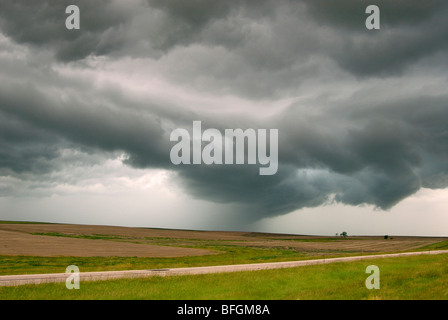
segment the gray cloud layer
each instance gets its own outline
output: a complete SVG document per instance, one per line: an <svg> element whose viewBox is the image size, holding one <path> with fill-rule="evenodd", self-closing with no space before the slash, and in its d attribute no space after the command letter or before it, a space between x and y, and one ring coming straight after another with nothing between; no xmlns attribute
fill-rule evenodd
<svg viewBox="0 0 448 320"><path fill-rule="evenodd" d="M422 187L448 188L448 94L447 90L448 20L448 5L446 1L243 1L131 1L72 1L81 8L81 30L72 32L64 29L65 5L62 1L0 1L0 31L18 46L14 50L0 42L0 51L12 54L2 56L0 76L0 173L6 175L27 173L34 176L53 170L48 159L58 158L62 148L80 148L91 153L125 152L129 157L125 163L138 168L162 168L176 171L181 185L193 196L212 201L240 205L245 214L253 218L282 214L301 208L319 206L331 200L353 205L370 204L386 210ZM291 105L262 121L249 116L215 116L211 113L201 113L179 101L173 104L138 99L113 87L96 88L89 80L74 79L54 71L55 66L62 65L81 70L98 71L87 62L93 57L101 57L114 64L128 58L141 59L155 64L164 80L189 90L219 96L230 95L256 102L291 99ZM202 120L205 128L279 128L279 172L274 176L258 176L258 166L172 166L169 159L169 133L176 127L190 128L193 120ZM377 3L381 9L381 31L367 31L364 26L366 5ZM24 58L18 53L23 46L31 52ZM230 114L238 112L238 106L229 106Z"/></svg>

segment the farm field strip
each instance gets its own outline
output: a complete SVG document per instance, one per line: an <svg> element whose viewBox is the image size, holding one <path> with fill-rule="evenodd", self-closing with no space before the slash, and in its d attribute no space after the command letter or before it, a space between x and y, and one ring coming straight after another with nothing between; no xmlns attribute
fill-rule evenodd
<svg viewBox="0 0 448 320"><path fill-rule="evenodd" d="M309 260L320 258L330 258L391 253L412 251L448 249L448 238L438 237L395 237L387 239L379 236L351 236L343 238L339 237L294 235L240 232L176 230L89 225L5 223L0 222L0 275L56 273L64 272L67 265L78 265L82 272L164 269L232 265Z"/></svg>

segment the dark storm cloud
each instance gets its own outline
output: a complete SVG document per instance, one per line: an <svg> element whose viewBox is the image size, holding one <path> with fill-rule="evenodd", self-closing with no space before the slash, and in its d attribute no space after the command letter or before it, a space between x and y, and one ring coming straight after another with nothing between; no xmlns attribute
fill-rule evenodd
<svg viewBox="0 0 448 320"><path fill-rule="evenodd" d="M3 34L30 50L24 60L10 61L1 55L0 86L0 173L5 176L11 173L37 175L50 172L62 148L84 148L90 152L105 155L118 151L126 152L128 165L140 168L161 168L175 171L184 190L195 197L215 202L236 204L251 219L282 214L301 208L319 206L334 200L353 205L368 204L387 209L422 188L448 188L448 95L443 76L435 89L409 86L404 95L385 85L362 84L369 81L385 81L390 78L402 80L405 89L412 68L420 62L421 81L433 77L430 59L439 54L438 70L446 70L448 15L447 1L241 1L132 1L127 5L119 1L72 1L81 7L81 31L69 31L64 28L66 2L58 1L0 1L0 27ZM229 106L229 117L196 112L180 98L177 104L138 99L119 87L97 87L86 78L74 80L51 70L62 61L74 68L102 72L82 61L91 55L104 56L114 62L124 58L143 58L160 63L163 77L179 86L267 101L308 95L315 97L305 102L300 100L264 121L247 116L233 116L238 106ZM191 130L192 120L203 120L203 128L279 128L279 170L275 176L259 176L258 166L175 166L170 163L170 131L178 127ZM381 31L367 31L364 25L366 4L380 5L382 26ZM335 86L349 79L356 89L353 94L334 99L325 87L329 83ZM0 189L1 194L11 194L14 190L3 185ZM308 84L306 92L301 91L302 84ZM38 56L43 51L52 57Z"/></svg>
<svg viewBox="0 0 448 320"><path fill-rule="evenodd" d="M158 58L174 50L196 44L212 47L224 47L235 55L236 62L248 78L245 82L267 82L266 87L274 85L268 80L273 76L281 89L289 84L278 80L287 74L288 80L293 79L300 82L302 69L294 69L299 65L303 65L311 55L319 55L337 63L340 67L358 76L379 75L402 72L409 64L429 55L448 49L448 3L442 0L420 1L358 1L354 0L294 1L249 1L163 1L155 0L123 2L110 0L92 1L78 0L70 3L80 6L82 17L82 27L81 31L65 30L65 3L57 0L34 1L20 0L1 0L0 5L0 24L2 31L19 43L30 43L40 48L53 49L58 59L65 62L82 59L90 55L133 56L145 56ZM365 7L371 4L377 4L381 10L382 31L369 31L363 26L366 18ZM235 78L235 74L229 74L226 84L231 86ZM253 94L253 88L246 84L249 94ZM265 89L259 89L256 93L261 94ZM210 75L222 78L222 74Z"/></svg>
<svg viewBox="0 0 448 320"><path fill-rule="evenodd" d="M244 204L242 211L247 215L256 218L286 213L302 207L313 207L335 201L353 205L371 204L383 209L389 209L424 186L428 188L448 188L447 178L448 168L448 138L446 129L448 125L448 95L437 97L415 97L375 107L361 115L356 112L360 109L348 105L344 108L352 110L348 118L343 106L336 107L328 113L318 117L305 114L301 111L288 110L281 114L282 119L272 120L268 126L280 128L279 155L280 166L277 174L273 176L258 176L258 169L250 166L235 167L192 167L180 168L179 174L188 191L199 198L225 203L230 202ZM254 127L264 127L259 123L253 123Z"/></svg>
<svg viewBox="0 0 448 320"><path fill-rule="evenodd" d="M53 169L45 164L46 159L56 158L58 154L57 137L48 134L43 130L39 128L28 126L21 121L10 116L0 113L0 168L7 169L8 172L22 172L24 171L43 172Z"/></svg>
<svg viewBox="0 0 448 320"><path fill-rule="evenodd" d="M55 0L34 1L22 0L14 1L1 0L0 5L0 26L3 32L18 42L35 45L39 48L55 48L56 56L60 61L69 61L81 59L91 54L96 55L103 55L113 52L123 45L119 28L126 20L126 11L112 5L110 0L89 1L85 0L77 0L68 2ZM65 29L65 21L68 16L65 12L66 7L72 4L82 8L82 32Z"/></svg>
<svg viewBox="0 0 448 320"><path fill-rule="evenodd" d="M438 9L445 7L445 1L441 0L430 0L426 1L410 0L396 0L392 1L386 0L322 0L316 1L308 0L304 0L311 14L323 24L334 25L340 25L349 28L347 31L351 31L358 26L364 26L365 19L366 15L359 15L360 12L364 13L368 5L375 5L379 7L381 12L381 21L384 26L394 26L402 24L409 26L421 23L439 13Z"/></svg>
<svg viewBox="0 0 448 320"><path fill-rule="evenodd" d="M221 203L229 203L238 205L245 218L249 220L257 219L268 216L273 216L290 212L298 208L317 206L326 202L331 189L331 183L322 175L315 177L308 177L304 174L297 173L297 169L292 166L282 165L276 175L268 176L259 176L258 169L253 166L196 167L192 166L179 170L179 176L186 190L192 195L198 198Z"/></svg>
<svg viewBox="0 0 448 320"><path fill-rule="evenodd" d="M358 77L376 77L399 76L415 63L438 54L448 56L448 3L444 1L340 1L280 1L242 2L229 8L231 1L219 14L212 11L207 5L202 12L198 7L194 14L184 8L184 17L177 1L156 6L174 20L162 34L170 35L173 30L170 26L178 26L175 21L184 27L174 32L180 39L166 38L165 49L169 51L180 51L185 47L197 44L216 49L204 54L202 59L210 64L193 64L194 68L182 81L190 81L196 77L207 78L206 90L227 90L252 98L280 97L289 93L307 79L321 73L326 74L321 70L334 63L347 72ZM365 10L369 4L377 4L381 11L381 31L370 31L365 28L366 15ZM224 48L227 54L222 57L216 48ZM228 66L226 68L215 68L211 63ZM217 55L214 60L207 55Z"/></svg>
<svg viewBox="0 0 448 320"><path fill-rule="evenodd" d="M48 96L33 86L22 86L18 85L10 87L4 86L0 89L1 110L30 124L34 127L43 128L48 132L63 137L81 145L97 147L107 151L122 150L130 154L129 163L136 166L164 167L169 156L168 152L163 153L165 142L167 138L167 134L161 127L158 117L150 113L136 112L115 108L111 105L98 103L94 105L88 104L85 100L88 94L86 89L81 97L75 94L71 95L66 101ZM47 153L44 149L41 153Z"/></svg>
<svg viewBox="0 0 448 320"><path fill-rule="evenodd" d="M245 119L246 127L275 127L280 129L279 159L280 163L278 173L272 176L259 176L258 166L173 166L169 161L169 129L176 127L191 128L191 121L197 119L198 114L168 114L156 116L150 112L135 112L136 108L117 110L107 105L117 102L112 100L104 104L86 105L80 100L72 99L65 103L57 99L50 99L40 92L27 88L10 87L0 91L1 109L9 124L2 127L2 167L17 171L27 170L37 174L50 169L38 164L49 165L42 158L57 157L58 148L69 144L55 144L55 141L69 141L75 145L86 146L107 152L122 150L129 155L128 164L137 167L164 168L176 171L185 190L195 197L221 203L232 203L241 206L247 219L282 214L304 207L313 207L327 203L331 199L353 205L370 204L387 209L418 190L422 185L432 188L446 187L448 145L446 129L448 97L426 97L395 102L394 111L389 113L390 105L376 106L361 116L353 109L350 117L338 115L338 108L323 116L315 117L293 110L288 110L268 124ZM203 127L232 128L235 124L230 118L208 120ZM172 126L163 126L164 122L171 122ZM21 119L15 123L10 119Z"/></svg>
<svg viewBox="0 0 448 320"><path fill-rule="evenodd" d="M54 50L58 59L65 62L79 60L91 55L126 55L133 51L129 47L137 47L143 42L147 42L151 50L146 46L137 55L161 56L159 51L165 52L179 45L188 45L192 43L201 41L200 33L215 20L224 19L231 13L238 12L240 8L250 5L258 11L258 7L265 1L248 0L244 1L170 1L148 0L135 1L105 0L96 1L78 0L67 2L55 0L30 1L26 0L1 0L0 5L0 14L2 31L19 43L25 43L34 45L40 48L49 47ZM69 5L76 5L80 8L82 31L66 30L65 25L65 20L68 16L64 10Z"/></svg>

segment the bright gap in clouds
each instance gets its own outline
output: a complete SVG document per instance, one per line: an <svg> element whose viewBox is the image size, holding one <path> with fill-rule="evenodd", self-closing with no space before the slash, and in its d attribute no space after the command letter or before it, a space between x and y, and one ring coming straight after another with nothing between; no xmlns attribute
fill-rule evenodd
<svg viewBox="0 0 448 320"><path fill-rule="evenodd" d="M448 204L446 200L448 196L448 190L434 190L422 188L420 191L404 200L388 211L378 210L370 206L350 206L342 204L331 204L324 206L299 210L280 217L266 218L253 225L257 231L313 235L322 235L333 236L345 231L350 235L364 235L381 236L385 235L406 236L448 236Z"/></svg>
<svg viewBox="0 0 448 320"><path fill-rule="evenodd" d="M117 60L93 57L89 57L86 61L91 69L83 69L70 65L58 65L53 68L59 75L67 79L90 82L98 90L106 91L114 89L144 106L150 109L152 103L179 108L188 106L188 110L192 111L202 116L223 115L235 117L237 115L262 120L270 117L285 109L293 103L297 103L297 99L304 99L302 95L295 97L287 96L283 98L254 100L244 98L223 90L211 91L194 84L187 86L179 79L173 78L172 74L181 73L177 69L171 70L173 61L180 63L176 57L172 57L168 53L167 58L156 61L149 58L125 58ZM192 48L185 48L187 52ZM216 59L215 55L208 54ZM194 57L194 52L189 56ZM201 56L206 55L202 52Z"/></svg>

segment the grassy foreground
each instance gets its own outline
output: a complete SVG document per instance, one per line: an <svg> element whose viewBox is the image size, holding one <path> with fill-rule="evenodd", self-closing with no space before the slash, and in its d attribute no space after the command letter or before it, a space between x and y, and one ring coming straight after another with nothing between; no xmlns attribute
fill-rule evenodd
<svg viewBox="0 0 448 320"><path fill-rule="evenodd" d="M287 269L190 276L158 277L91 282L81 282L79 290L68 290L64 283L20 286L16 287L0 287L0 299L160 299L165 300L174 299L178 300L189 299L255 299L277 300L284 299L356 299L408 299L423 300L448 299L448 254L391 258L387 258L345 263L309 266ZM380 271L380 289L366 289L365 282L368 275L365 271L368 265L377 265Z"/></svg>

